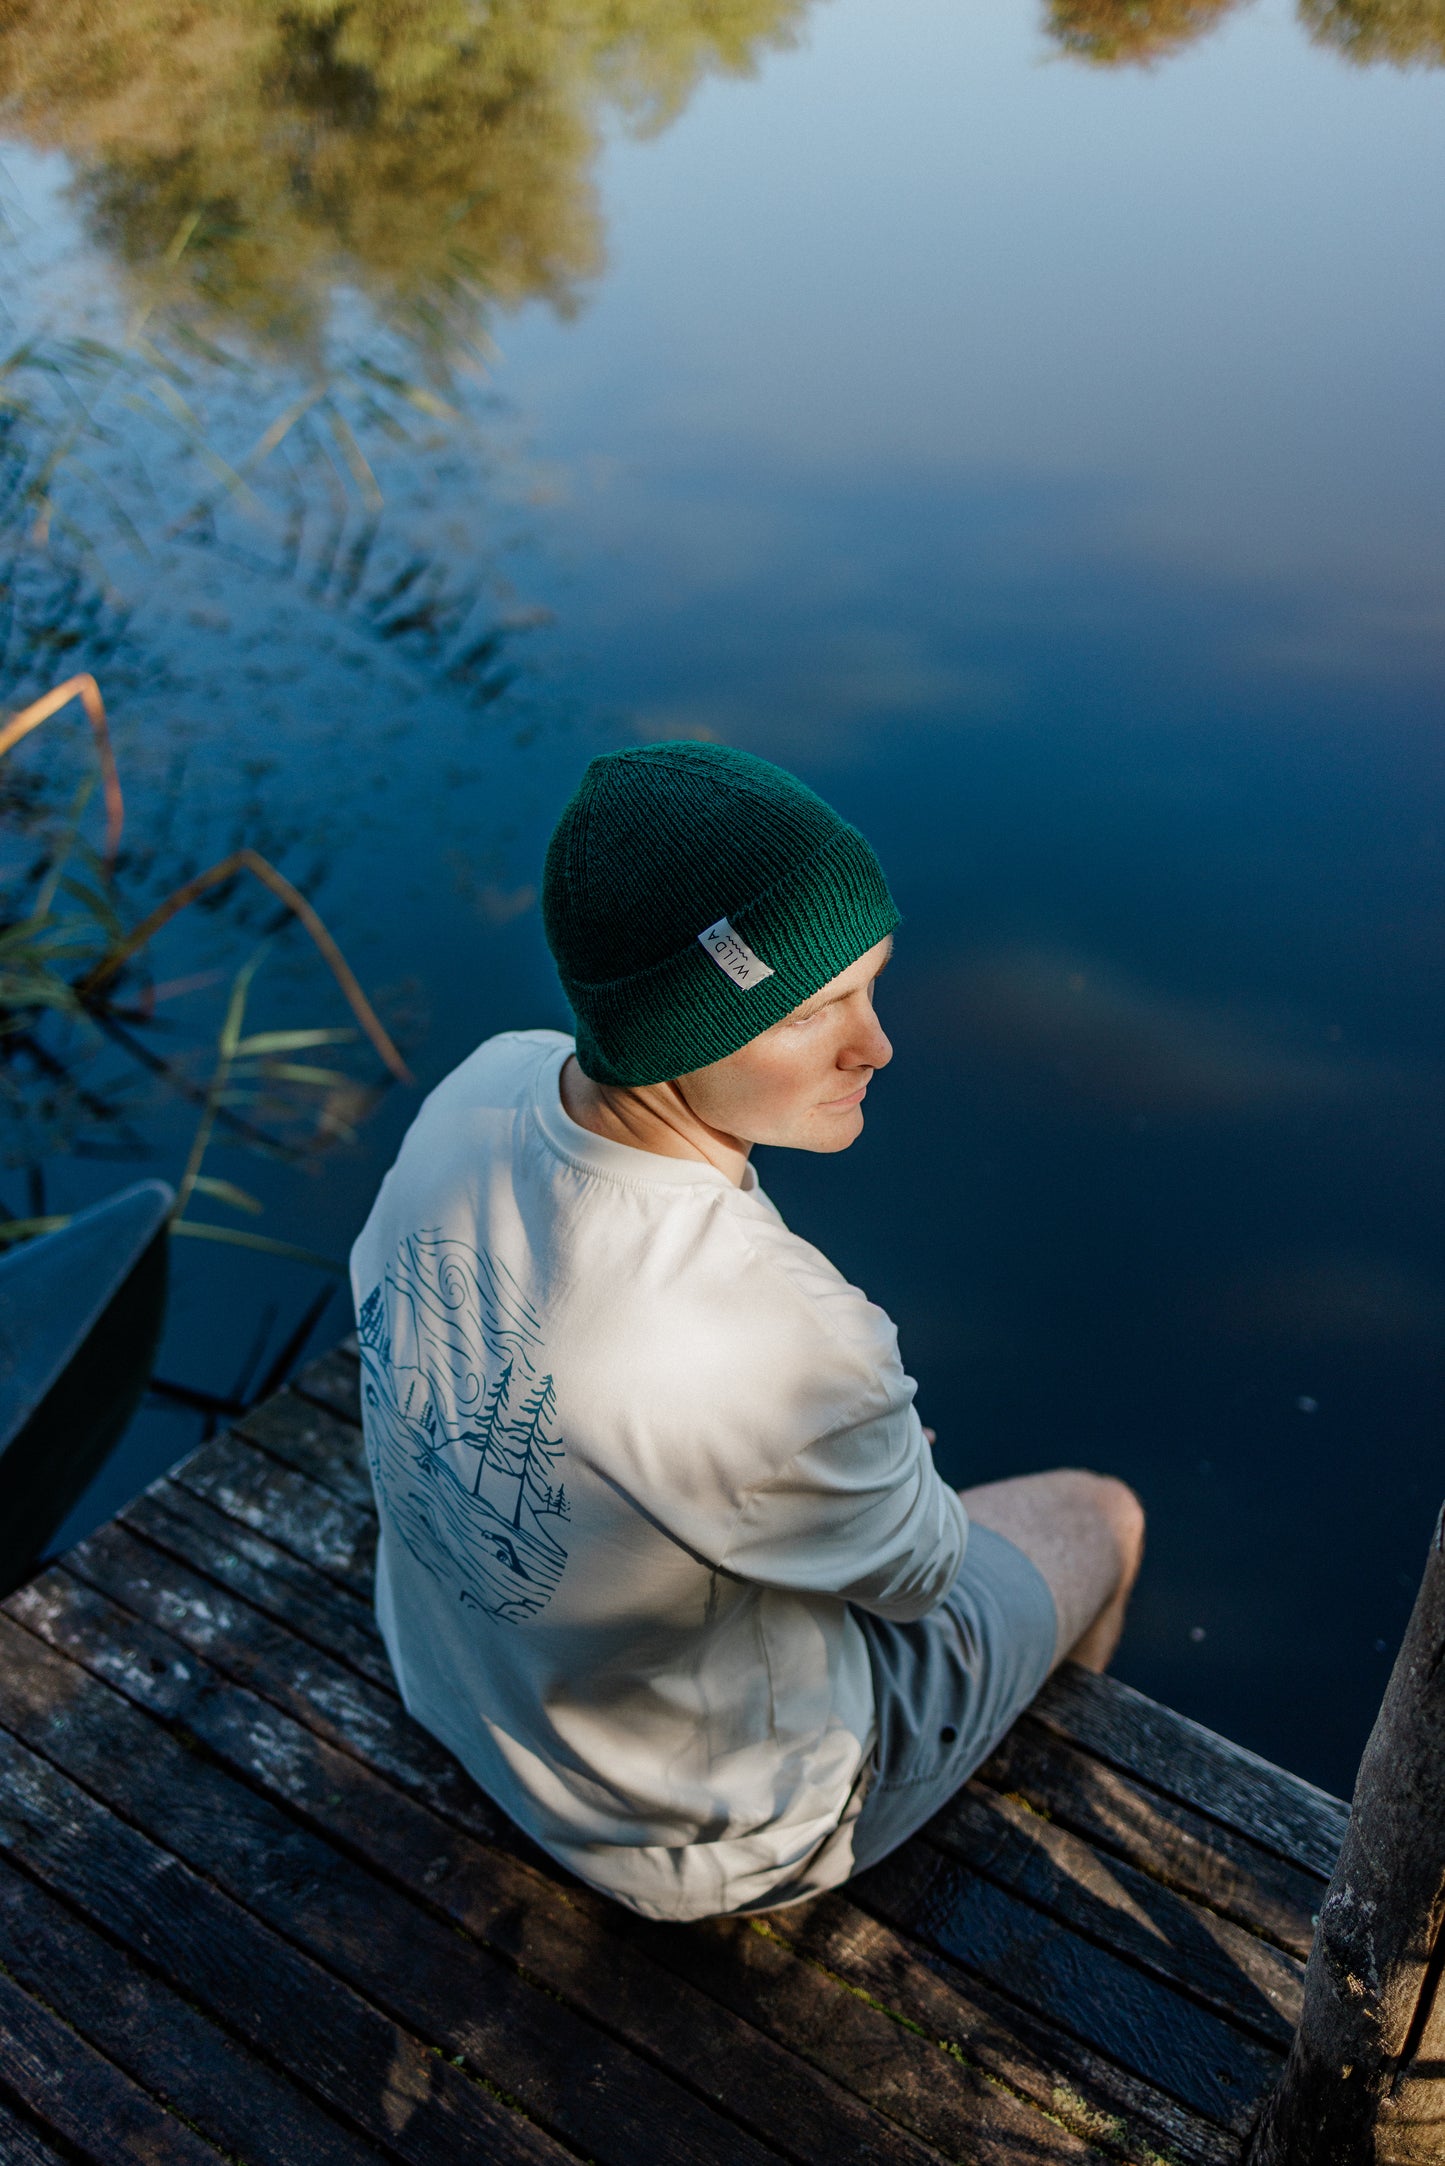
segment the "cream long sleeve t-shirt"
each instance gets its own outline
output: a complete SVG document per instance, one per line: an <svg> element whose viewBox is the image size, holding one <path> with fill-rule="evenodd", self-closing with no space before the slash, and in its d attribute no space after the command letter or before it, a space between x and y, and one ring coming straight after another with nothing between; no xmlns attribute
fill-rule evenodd
<svg viewBox="0 0 1445 2166"><path fill-rule="evenodd" d="M558 1081L572 1041L552 1032L491 1038L425 1100L352 1252L367 1453L380 1514L377 1615L407 1706L519 1825L577 1875L649 1917L684 1919L793 1899L844 1880L851 1866L851 1821L876 1733L867 1646L850 1604L899 1621L920 1618L948 1591L961 1563L968 1525L957 1495L936 1474L888 1318L782 1222L750 1169L741 1189L708 1165L641 1152L582 1130L562 1109Z"/></svg>

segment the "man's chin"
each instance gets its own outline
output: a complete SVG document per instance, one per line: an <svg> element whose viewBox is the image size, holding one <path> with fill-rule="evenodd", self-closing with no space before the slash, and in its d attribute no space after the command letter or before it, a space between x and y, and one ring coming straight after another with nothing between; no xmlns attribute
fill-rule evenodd
<svg viewBox="0 0 1445 2166"><path fill-rule="evenodd" d="M864 1126L863 1107L859 1105L833 1110L818 1108L808 1138L798 1146L819 1154L834 1154L847 1149L860 1135Z"/></svg>

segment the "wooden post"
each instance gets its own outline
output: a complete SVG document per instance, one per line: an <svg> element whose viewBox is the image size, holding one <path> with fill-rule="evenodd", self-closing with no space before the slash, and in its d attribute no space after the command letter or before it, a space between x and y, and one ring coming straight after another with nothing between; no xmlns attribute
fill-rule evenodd
<svg viewBox="0 0 1445 2166"><path fill-rule="evenodd" d="M1323 1905L1306 1975L1303 2014L1280 2084L1266 2102L1244 2154L1246 2166L1437 2166L1445 2161L1445 1848L1445 1518L1441 1512L1414 1609L1360 1768L1346 1839Z"/></svg>

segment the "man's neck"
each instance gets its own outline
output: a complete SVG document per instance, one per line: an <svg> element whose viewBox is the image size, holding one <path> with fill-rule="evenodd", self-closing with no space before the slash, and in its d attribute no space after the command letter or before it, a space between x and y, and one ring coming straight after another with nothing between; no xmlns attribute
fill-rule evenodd
<svg viewBox="0 0 1445 2166"><path fill-rule="evenodd" d="M694 1114L676 1082L634 1087L600 1085L582 1072L574 1056L569 1057L561 1071L560 1088L563 1109L576 1124L606 1139L659 1156L705 1162L721 1172L736 1186L742 1186L752 1144L713 1128Z"/></svg>

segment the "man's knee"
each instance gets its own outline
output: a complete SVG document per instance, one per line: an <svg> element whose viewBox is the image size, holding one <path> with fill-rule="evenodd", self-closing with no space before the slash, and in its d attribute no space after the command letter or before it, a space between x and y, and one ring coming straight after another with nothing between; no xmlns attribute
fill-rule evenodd
<svg viewBox="0 0 1445 2166"><path fill-rule="evenodd" d="M974 1520L1008 1537L1033 1560L1048 1581L1070 1641L1089 1625L1102 1608L1132 1587L1142 1557L1144 1514L1134 1491L1117 1478L1078 1468L1058 1468L963 1490L962 1499Z"/></svg>
<svg viewBox="0 0 1445 2166"><path fill-rule="evenodd" d="M1069 1476L1080 1486L1080 1503L1104 1524L1117 1558L1121 1584L1131 1584L1137 1573L1143 1552L1146 1521L1142 1503L1130 1486L1119 1478L1081 1469L1069 1469Z"/></svg>

